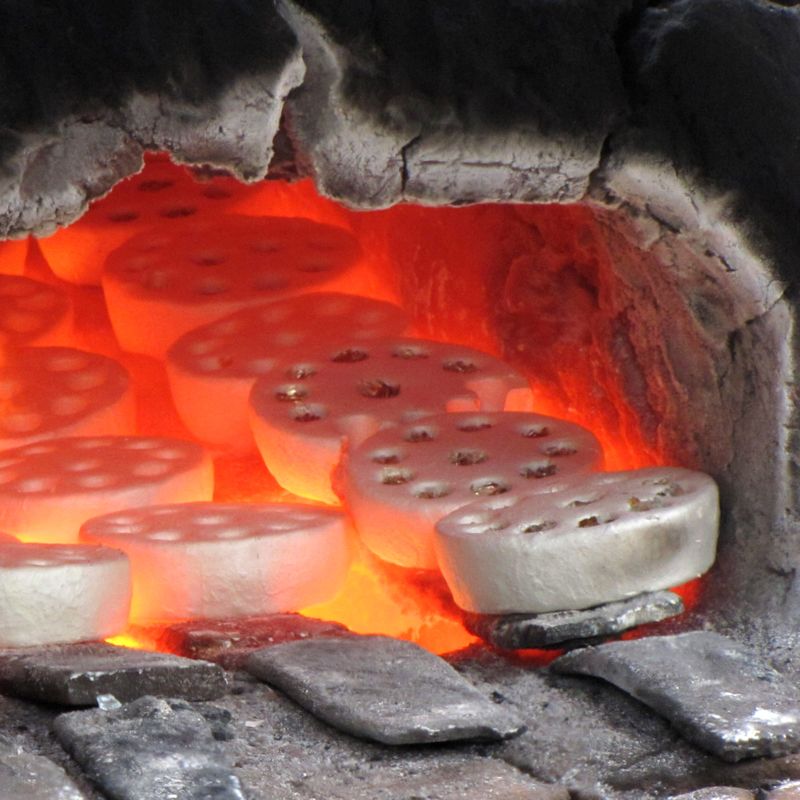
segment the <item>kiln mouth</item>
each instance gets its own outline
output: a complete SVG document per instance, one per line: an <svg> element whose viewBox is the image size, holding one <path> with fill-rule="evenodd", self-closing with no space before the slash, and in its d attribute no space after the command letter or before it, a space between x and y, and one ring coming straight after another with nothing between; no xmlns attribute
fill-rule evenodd
<svg viewBox="0 0 800 800"><path fill-rule="evenodd" d="M613 446L618 467L665 461L709 471L720 484L724 517L717 565L704 588L702 602L683 625L709 625L747 641L789 675L794 672L794 522L793 421L794 305L788 294L796 235L783 221L795 214L790 143L797 116L797 90L789 73L752 68L765 52L796 51L797 14L772 4L703 2L627 9L580 6L480 10L440 17L438 10L380 11L353 5L349 21L324 4L285 3L282 22L269 8L250 9L269 31L258 58L239 71L250 50L244 47L236 69L187 96L187 73L118 73L123 91L99 98L78 81L76 98L6 126L17 134L5 160L3 230L10 234L47 230L74 217L85 202L137 167L142 148L170 149L183 161L218 164L248 178L263 174L281 114L273 175L313 175L322 191L361 208L387 208L367 214L332 210L338 221L347 216L364 247L375 254L374 281L421 321L426 335L487 348L538 380L541 409L584 423ZM665 757L669 767L625 773L668 735L643 723L624 751L600 768L592 746L570 746L572 762L559 765L541 729L529 737L547 756L505 745L504 756L536 777L559 781L569 773L570 789L642 796L729 782L752 788L795 775L786 760L763 761L749 771L722 767L680 744ZM455 660L474 682L507 680L517 707L529 681L542 701L591 729L599 715L577 680L529 673L482 651ZM604 729L616 737L639 707L605 694L599 707L614 721ZM362 384L374 403L391 402L396 386L379 375ZM474 59L474 27L485 27L500 31ZM218 267L219 253L208 247L197 259L198 270ZM392 205L400 200L449 206L489 201L493 204L435 209ZM181 203L163 212L176 223L192 214ZM751 142L779 140L749 160ZM418 587L435 604L441 596L419 576ZM752 114L736 116L745 87ZM206 282L204 296L223 294L220 283ZM503 484L497 476L488 476L490 496ZM773 135L776 115L786 127L786 136ZM413 40L415 47L398 47L391 38ZM229 630L209 636L230 643ZM169 50L170 69L182 58ZM124 208L115 222L132 221Z"/></svg>

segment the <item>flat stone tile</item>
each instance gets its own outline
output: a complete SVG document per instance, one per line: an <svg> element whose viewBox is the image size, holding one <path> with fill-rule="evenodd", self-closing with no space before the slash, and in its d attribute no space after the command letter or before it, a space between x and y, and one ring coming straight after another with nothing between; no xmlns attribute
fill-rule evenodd
<svg viewBox="0 0 800 800"><path fill-rule="evenodd" d="M227 687L225 675L219 666L206 662L182 658L172 655L119 647L99 642L43 648L0 651L0 688L3 692L44 702L68 706L95 705L98 695L112 695L123 702L148 694L193 700L209 700L219 698Z"/></svg>
<svg viewBox="0 0 800 800"><path fill-rule="evenodd" d="M584 610L563 611L534 615L523 614L487 615L464 613L464 623L468 630L493 646L505 649L563 647L585 640L614 635L643 624L656 622L681 614L684 609L683 601L677 594L667 591L640 594L632 598Z"/></svg>
<svg viewBox="0 0 800 800"><path fill-rule="evenodd" d="M68 776L63 769L46 757L25 753L0 753L0 800L85 800L85 796Z"/></svg>
<svg viewBox="0 0 800 800"><path fill-rule="evenodd" d="M626 693L601 680L589 680L579 675L563 675L535 666L543 660L528 654L511 656L476 645L446 658L485 694L494 694L527 725L528 730L519 737L492 746L492 755L513 764L535 779L566 785L574 794L574 800L661 800L705 787L736 786L751 789L800 777L800 754L728 763L688 742L662 717Z"/></svg>
<svg viewBox="0 0 800 800"><path fill-rule="evenodd" d="M574 651L553 662L552 669L564 673L576 673L603 678L644 703L666 718L688 739L722 759L733 762L748 758L783 755L800 749L800 691L752 651L734 641L715 633L699 631L674 636L654 637L620 642Z"/></svg>
<svg viewBox="0 0 800 800"><path fill-rule="evenodd" d="M168 701L151 697L143 697L114 711L94 709L64 713L55 719L53 728L60 743L111 800L245 800L239 779L231 772L225 748L221 741L227 737L228 715L212 707L192 705L183 701Z"/></svg>
<svg viewBox="0 0 800 800"><path fill-rule="evenodd" d="M239 669L249 654L265 647L290 641L326 636L344 636L349 634L348 629L339 623L320 620L292 613L285 613L260 617L220 620L192 621L170 625L159 632L156 637L158 644L173 653L191 658L198 658L214 662L227 669Z"/></svg>
<svg viewBox="0 0 800 800"><path fill-rule="evenodd" d="M278 688L318 718L347 733L393 745L429 743L468 739L505 739L520 733L524 727L512 714L480 693L443 660L411 643L381 636L352 636L344 639L321 639L291 642L255 652L247 660L246 667L255 676Z"/></svg>

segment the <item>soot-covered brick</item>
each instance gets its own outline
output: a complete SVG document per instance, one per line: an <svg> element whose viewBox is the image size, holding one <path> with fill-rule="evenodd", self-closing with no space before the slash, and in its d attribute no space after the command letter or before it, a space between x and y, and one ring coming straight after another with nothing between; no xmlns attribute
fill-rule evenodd
<svg viewBox="0 0 800 800"><path fill-rule="evenodd" d="M267 0L238 0L232 3L215 0L200 0L166 5L155 0L123 0L111 3L95 0L87 2L19 2L4 0L0 5L0 28L4 33L0 53L0 131L0 156L12 148L15 134L57 121L61 117L77 111L90 112L97 104L117 108L132 91L157 92L166 90L196 104L210 99L241 72L273 69L290 55L290 47L284 27Z"/></svg>

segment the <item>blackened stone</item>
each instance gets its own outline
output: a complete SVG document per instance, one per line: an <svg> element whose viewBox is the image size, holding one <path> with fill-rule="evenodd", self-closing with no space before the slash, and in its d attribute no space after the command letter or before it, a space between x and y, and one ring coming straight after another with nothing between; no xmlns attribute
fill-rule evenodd
<svg viewBox="0 0 800 800"><path fill-rule="evenodd" d="M252 674L278 688L314 715L335 727L353 735L394 745L417 744L468 739L505 739L519 734L524 728L510 712L487 699L440 658L411 643L380 636L354 636L344 639L321 639L292 642L257 651L248 658L245 666Z"/></svg>
<svg viewBox="0 0 800 800"><path fill-rule="evenodd" d="M98 695L111 695L124 702L149 694L194 700L209 700L218 698L226 690L226 678L221 668L210 663L165 654L119 647L100 642L33 649L0 651L0 686L3 692L44 702L68 706L95 705Z"/></svg>
<svg viewBox="0 0 800 800"><path fill-rule="evenodd" d="M635 597L585 610L565 611L534 615L519 614L499 615L464 614L464 623L468 630L494 646L505 649L562 647L578 643L575 641L613 635L640 625L660 621L682 613L684 608L682 599L673 592L662 591L637 595Z"/></svg>
<svg viewBox="0 0 800 800"><path fill-rule="evenodd" d="M248 181L266 175L285 96L303 80L304 68L297 40L270 1L244 0L231 4L202 0L168 10L155 0L122 0L111 5L93 0L84 4L0 4L0 24L7 34L0 56L0 160L0 238L35 231L44 236L81 215L89 201L106 193L117 181L141 169L143 149L169 150L178 162L217 165Z"/></svg>
<svg viewBox="0 0 800 800"><path fill-rule="evenodd" d="M475 202L483 199L550 202L581 198L598 162L605 137L628 109L613 37L623 15L630 9L630 0L576 0L569 2L486 3L481 0L442 0L438 1L354 0L344 3L327 0L282 0L279 6L301 42L308 71L303 86L288 101L295 133L313 165L317 182L324 192L360 207L380 207L405 199L436 203Z"/></svg>
<svg viewBox="0 0 800 800"><path fill-rule="evenodd" d="M143 697L115 711L90 710L65 713L56 718L53 726L58 740L97 785L113 800L245 800L238 778L231 772L224 747L218 740L224 738L217 729L221 721L207 718L208 710L182 702Z"/></svg>
<svg viewBox="0 0 800 800"><path fill-rule="evenodd" d="M552 668L561 673L576 673L603 678L662 714L689 740L727 761L735 762L747 758L782 755L800 749L800 692L754 652L723 636L708 632L692 632L674 636L625 641L574 651L553 662Z"/></svg>
<svg viewBox="0 0 800 800"><path fill-rule="evenodd" d="M0 800L85 800L85 796L61 768L47 758L26 753L0 753Z"/></svg>
<svg viewBox="0 0 800 800"><path fill-rule="evenodd" d="M221 620L193 621L171 625L160 631L157 638L158 644L171 652L190 658L212 661L228 669L239 669L249 654L258 649L290 641L329 636L348 636L348 629L339 623L308 618L298 614L286 613L252 618Z"/></svg>

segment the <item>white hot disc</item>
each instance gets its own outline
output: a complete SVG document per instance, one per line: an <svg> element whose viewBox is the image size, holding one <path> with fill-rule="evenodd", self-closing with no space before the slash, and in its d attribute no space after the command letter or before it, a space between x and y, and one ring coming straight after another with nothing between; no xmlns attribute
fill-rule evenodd
<svg viewBox="0 0 800 800"><path fill-rule="evenodd" d="M352 295L322 292L277 301L240 312L185 334L170 349L167 355L167 371L174 402L184 424L199 439L227 450L245 452L255 448L249 421L248 397L255 379L271 372L279 356L301 356L308 347L318 346L328 341L333 331L352 330L355 341L364 342L404 332L409 324L408 316L398 307L389 303Z"/></svg>
<svg viewBox="0 0 800 800"><path fill-rule="evenodd" d="M130 557L133 570L132 620L141 624L195 618L222 618L292 611L333 598L343 584L350 561L350 537L345 515L337 510L294 504L233 504L197 503L129 509L89 520L82 528L81 538L121 549Z"/></svg>
<svg viewBox="0 0 800 800"><path fill-rule="evenodd" d="M123 632L127 626L131 592L130 565L125 555L117 550L99 546L83 545L0 543L0 647L23 647L102 639Z"/></svg>
<svg viewBox="0 0 800 800"><path fill-rule="evenodd" d="M69 543L77 541L81 525L88 519L118 508L159 503L211 500L213 493L213 466L210 456L197 444L172 438L124 436L74 437L48 440L0 452L0 527L28 541Z"/></svg>
<svg viewBox="0 0 800 800"><path fill-rule="evenodd" d="M361 255L354 237L343 229L300 218L222 215L205 223L174 228L160 226L138 234L108 256L101 281L115 335L122 349L163 359L170 345L186 332L240 310L277 299L307 292L314 288L330 288Z"/></svg>
<svg viewBox="0 0 800 800"><path fill-rule="evenodd" d="M60 344L71 333L73 317L72 307L66 294L57 287L21 276L0 274L0 345L18 347L22 346Z"/></svg>
<svg viewBox="0 0 800 800"><path fill-rule="evenodd" d="M65 347L28 347L0 350L0 450L46 439L70 435L132 434L135 426L135 405L128 373L118 362L98 354Z"/></svg>
<svg viewBox="0 0 800 800"><path fill-rule="evenodd" d="M250 398L252 427L258 449L276 480L290 492L326 502L338 501L330 480L344 447L354 447L380 429L444 411L530 409L531 395L528 383L516 370L493 356L467 347L419 339L386 338L366 343L354 339L343 340L296 355L280 357L271 373L255 382Z"/></svg>
<svg viewBox="0 0 800 800"><path fill-rule="evenodd" d="M480 497L501 497L510 492L553 492L571 477L599 467L602 459L600 443L588 430L572 423L532 413L497 412L439 414L375 434L345 454L342 485L344 498L362 541L380 558L407 567L435 569L437 564L433 546L434 525L440 518Z"/></svg>
<svg viewBox="0 0 800 800"><path fill-rule="evenodd" d="M615 473L600 473L576 478L554 493L490 498L456 510L437 524L435 542L439 564L457 604L468 611L488 614L537 613L592 607L642 593L676 586L704 573L714 562L719 523L718 492L715 482L705 474L679 468L658 467Z"/></svg>

